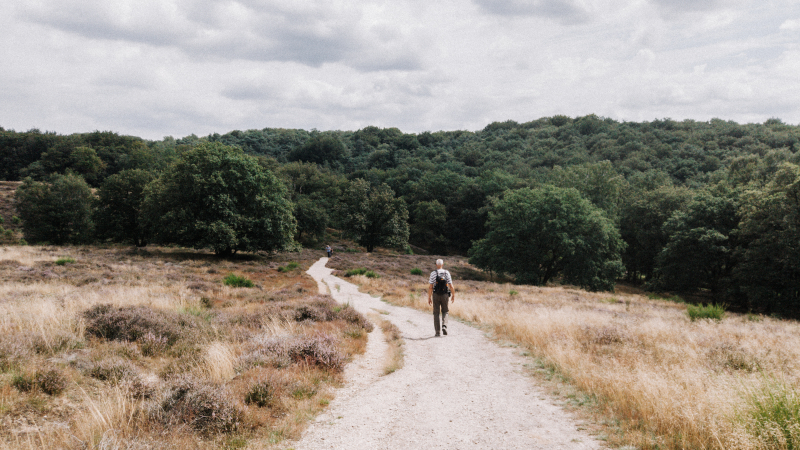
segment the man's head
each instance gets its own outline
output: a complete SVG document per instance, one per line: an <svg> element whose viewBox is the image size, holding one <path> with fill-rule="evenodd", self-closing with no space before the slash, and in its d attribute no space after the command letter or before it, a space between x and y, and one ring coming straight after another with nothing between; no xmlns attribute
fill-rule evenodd
<svg viewBox="0 0 800 450"><path fill-rule="evenodd" d="M443 260L441 259L437 259L435 263L436 263L437 270L443 267Z"/></svg>

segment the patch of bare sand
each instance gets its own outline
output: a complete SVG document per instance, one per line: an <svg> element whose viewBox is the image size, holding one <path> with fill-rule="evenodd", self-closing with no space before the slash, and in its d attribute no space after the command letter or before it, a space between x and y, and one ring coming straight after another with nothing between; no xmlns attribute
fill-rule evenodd
<svg viewBox="0 0 800 450"><path fill-rule="evenodd" d="M405 340L405 367L389 375L380 377L386 345L381 332L371 333L366 354L347 367L347 386L339 391L327 411L319 416L298 442L287 442L285 446L300 449L549 449L600 449L601 444L584 432L578 430L579 423L562 409L552 404L551 400L521 369L525 360L510 349L500 347L491 341L479 330L451 320L448 327L449 336L435 339L431 314L389 305L369 295L358 292L357 286L330 275L332 270L325 267L328 258L322 258L307 271L321 286L325 284L337 301L350 304L365 315L377 309L390 312L385 317L400 329Z"/></svg>

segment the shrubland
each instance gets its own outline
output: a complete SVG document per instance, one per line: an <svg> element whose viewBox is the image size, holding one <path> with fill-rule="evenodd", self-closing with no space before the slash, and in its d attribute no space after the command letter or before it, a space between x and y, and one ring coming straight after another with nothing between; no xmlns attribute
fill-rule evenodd
<svg viewBox="0 0 800 450"><path fill-rule="evenodd" d="M141 250L113 247L7 246L0 248L0 368L0 449L172 448L192 449L268 447L285 439L297 437L309 419L329 402L333 388L342 383L342 368L351 356L364 350L372 324L356 311L317 293L316 283L301 270L278 271L289 262L304 270L317 258L317 252L220 258L192 250L167 248ZM231 286L224 282L229 273L252 282Z"/></svg>
<svg viewBox="0 0 800 450"><path fill-rule="evenodd" d="M583 410L603 425L598 435L610 445L649 449L791 449L800 446L800 329L798 322L750 314L723 313L719 305L694 306L620 287L616 293L589 292L566 286L529 286L489 280L490 276L471 267L463 257L445 257L445 267L453 274L457 297L450 307L451 315L481 328L500 339L518 344L532 359L529 369L543 376L563 381L572 390L567 401L591 406ZM427 267L424 276L432 269L436 256L405 256L374 254L337 254L327 263L340 273L367 266L382 276L374 279L359 275L351 277L364 291L381 295L389 302L430 312L427 302L427 277L410 274L412 268Z"/></svg>

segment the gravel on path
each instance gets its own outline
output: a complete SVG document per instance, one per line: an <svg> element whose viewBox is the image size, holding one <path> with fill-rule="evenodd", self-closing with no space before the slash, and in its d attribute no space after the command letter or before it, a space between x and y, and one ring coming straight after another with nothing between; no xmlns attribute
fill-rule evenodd
<svg viewBox="0 0 800 450"><path fill-rule="evenodd" d="M404 339L405 366L393 373L382 377L386 343L378 327L370 334L366 353L348 366L345 373L346 385L340 389L326 411L319 415L298 441L286 443L288 448L305 449L589 449L599 449L603 446L585 431L579 430L580 423L561 408L529 377L523 374L525 359L512 349L501 347L491 341L479 330L453 320L449 321L448 336L434 337L432 314L390 305L359 291L357 286L331 275L332 269L325 268L328 258L322 258L307 271L317 281L323 294L326 287L337 301L349 304L365 315L379 310L390 313L383 316L399 328Z"/></svg>

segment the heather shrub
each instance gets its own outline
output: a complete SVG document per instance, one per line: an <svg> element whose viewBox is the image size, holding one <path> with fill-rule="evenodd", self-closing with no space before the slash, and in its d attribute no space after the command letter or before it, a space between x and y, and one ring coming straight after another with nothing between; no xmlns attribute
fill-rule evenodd
<svg viewBox="0 0 800 450"><path fill-rule="evenodd" d="M104 381L108 381L115 384L126 378L135 376L137 372L136 367L128 361L121 358L110 358L99 361L92 365L88 372L91 377Z"/></svg>
<svg viewBox="0 0 800 450"><path fill-rule="evenodd" d="M348 304L341 308L337 313L337 317L342 320L355 324L366 330L368 332L372 332L374 328L373 324L351 306Z"/></svg>
<svg viewBox="0 0 800 450"><path fill-rule="evenodd" d="M228 286L239 288L239 287L243 287L250 288L254 286L254 283L250 280L244 277L233 274L230 274L224 278L223 283Z"/></svg>
<svg viewBox="0 0 800 450"><path fill-rule="evenodd" d="M237 367L241 370L246 370L252 367L262 366L283 367L293 363L320 367L335 371L339 371L343 369L345 357L336 349L334 337L329 335L282 337L276 337L260 335L251 339L246 346L246 351L238 358Z"/></svg>
<svg viewBox="0 0 800 450"><path fill-rule="evenodd" d="M193 429L206 435L236 431L239 427L243 416L243 412L240 406L231 400L234 395L224 386L201 382L191 377L181 377L173 382L166 396L160 404L160 413L162 421L167 425L187 425Z"/></svg>
<svg viewBox="0 0 800 450"><path fill-rule="evenodd" d="M75 263L75 259L68 257L64 257L66 258L60 258L55 261L55 265L63 266L67 264Z"/></svg>
<svg viewBox="0 0 800 450"><path fill-rule="evenodd" d="M259 407L265 407L272 406L275 400L275 390L267 381L261 380L252 384L245 395L245 403L249 404L253 404Z"/></svg>
<svg viewBox="0 0 800 450"><path fill-rule="evenodd" d="M417 268L414 268L409 272L413 275L423 275L423 271L421 269Z"/></svg>
<svg viewBox="0 0 800 450"><path fill-rule="evenodd" d="M311 366L316 366L335 371L342 371L344 364L344 357L335 347L335 341L333 337L328 335L320 335L312 337L305 337L297 338L291 345L288 352L289 358L295 363L305 364Z"/></svg>
<svg viewBox="0 0 800 450"><path fill-rule="evenodd" d="M52 396L61 394L67 388L67 378L61 370L55 369L48 369L48 370L37 372L34 378L35 384L45 393Z"/></svg>
<svg viewBox="0 0 800 450"><path fill-rule="evenodd" d="M346 271L345 273L345 277L349 277L357 275L365 275L368 269L364 268L357 268L355 269L351 269Z"/></svg>
<svg viewBox="0 0 800 450"><path fill-rule="evenodd" d="M66 389L67 383L67 379L63 372L58 369L53 368L31 373L24 373L15 375L12 380L12 386L23 392L30 392L37 388L43 392L51 396L58 395Z"/></svg>
<svg viewBox="0 0 800 450"><path fill-rule="evenodd" d="M180 338L188 333L192 333L197 326L197 319L189 315L183 315L175 312L157 310L142 306L119 307L107 305L96 305L82 314L87 321L86 330L87 334L109 340L136 341L148 346L148 350L142 349L144 354L156 354L157 348L152 348L155 342L155 347L172 345Z"/></svg>
<svg viewBox="0 0 800 450"><path fill-rule="evenodd" d="M164 353L168 346L168 338L164 336L154 334L153 332L148 332L138 340L141 347L141 351L144 356L156 356Z"/></svg>

